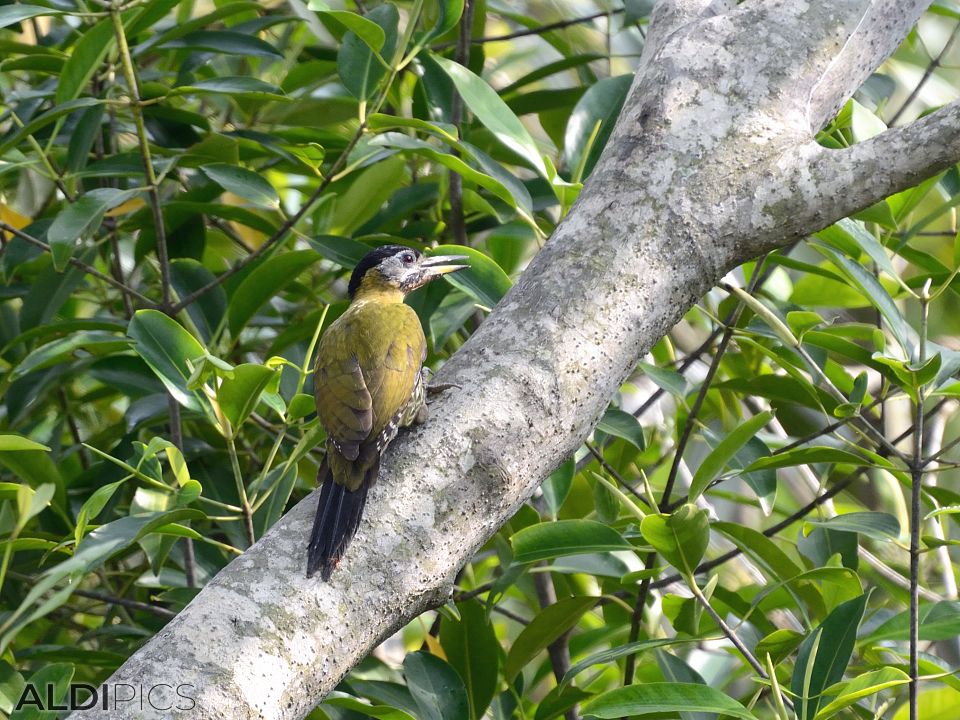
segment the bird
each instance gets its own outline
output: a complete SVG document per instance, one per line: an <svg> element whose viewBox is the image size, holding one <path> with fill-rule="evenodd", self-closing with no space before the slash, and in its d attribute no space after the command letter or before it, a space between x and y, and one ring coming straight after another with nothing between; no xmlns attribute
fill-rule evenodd
<svg viewBox="0 0 960 720"><path fill-rule="evenodd" d="M385 245L368 252L353 269L348 286L350 305L326 330L319 343L313 381L318 418L327 433L325 457L318 472L320 495L307 553L307 578L319 571L323 580L328 582L358 528L368 493L377 480L382 453L403 427L426 421L426 340L418 315L404 300L410 292L442 276L466 268L466 255L427 256L415 249L401 245Z"/></svg>

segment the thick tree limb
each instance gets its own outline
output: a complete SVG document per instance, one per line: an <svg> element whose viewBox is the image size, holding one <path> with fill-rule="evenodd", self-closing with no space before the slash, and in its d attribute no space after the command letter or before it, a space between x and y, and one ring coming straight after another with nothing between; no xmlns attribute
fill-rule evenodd
<svg viewBox="0 0 960 720"><path fill-rule="evenodd" d="M316 497L299 504L250 550L220 573L185 610L117 672L112 682L190 684L198 703L183 718L300 718L309 711L373 646L413 617L447 598L456 572L536 488L546 475L582 443L612 396L639 358L728 270L761 252L789 243L959 160L957 106L843 152L827 151L812 142L814 131L904 37L926 3L885 0L750 0L741 4L703 0L660 2L633 88L610 142L574 209L481 328L444 367L436 380L459 385L431 404L433 421L399 438L390 449L356 540L329 584L304 578L304 552ZM84 713L83 718L172 717L176 713L136 708Z"/></svg>

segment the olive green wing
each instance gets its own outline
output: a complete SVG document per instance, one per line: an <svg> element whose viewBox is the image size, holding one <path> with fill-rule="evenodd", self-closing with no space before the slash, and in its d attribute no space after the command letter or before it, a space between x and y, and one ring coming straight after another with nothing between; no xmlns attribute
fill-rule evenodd
<svg viewBox="0 0 960 720"><path fill-rule="evenodd" d="M345 344L338 342L321 344L315 376L315 398L320 421L338 452L346 459L352 461L358 458L361 443L370 436L373 425L373 402L365 381L359 358Z"/></svg>

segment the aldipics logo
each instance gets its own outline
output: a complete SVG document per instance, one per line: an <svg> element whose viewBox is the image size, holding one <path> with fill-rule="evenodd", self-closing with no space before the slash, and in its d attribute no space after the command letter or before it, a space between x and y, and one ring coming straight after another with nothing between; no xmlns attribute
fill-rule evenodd
<svg viewBox="0 0 960 720"><path fill-rule="evenodd" d="M39 711L80 711L92 709L113 710L131 709L182 712L191 710L196 706L194 686L189 684L173 684L160 683L148 686L117 682L104 684L98 688L84 683L71 683L68 692L58 694L57 689L52 683L40 686L27 682L14 710L32 707Z"/></svg>

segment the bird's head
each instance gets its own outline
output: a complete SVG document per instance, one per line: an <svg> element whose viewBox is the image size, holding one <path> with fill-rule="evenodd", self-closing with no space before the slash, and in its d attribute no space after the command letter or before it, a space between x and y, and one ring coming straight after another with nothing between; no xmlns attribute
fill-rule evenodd
<svg viewBox="0 0 960 720"><path fill-rule="evenodd" d="M466 268L467 264L457 264L461 261L467 260L467 256L426 256L415 249L399 245L390 245L377 248L366 254L353 271L349 284L349 295L353 300L358 294L375 293L398 293L403 296L442 275Z"/></svg>

